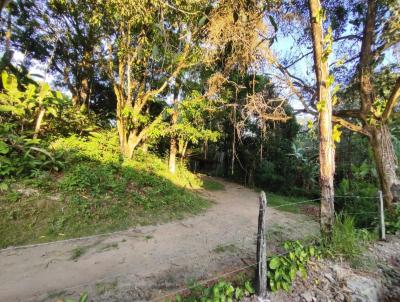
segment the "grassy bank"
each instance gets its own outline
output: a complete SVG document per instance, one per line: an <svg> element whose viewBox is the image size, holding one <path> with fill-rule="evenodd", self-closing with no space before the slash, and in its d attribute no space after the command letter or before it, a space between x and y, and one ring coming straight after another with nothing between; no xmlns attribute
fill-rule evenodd
<svg viewBox="0 0 400 302"><path fill-rule="evenodd" d="M57 140L51 145L55 152L62 153L64 168L62 172L52 172L36 171L30 178L7 180L8 189L0 194L0 247L65 239L125 229L135 226L159 223L181 218L189 214L195 214L209 206L208 202L193 191L203 186L202 180L182 167L178 167L176 175L170 174L165 160L148 153L137 153L133 160L124 160L119 156L117 139L113 134L105 132L83 139L72 137Z"/></svg>

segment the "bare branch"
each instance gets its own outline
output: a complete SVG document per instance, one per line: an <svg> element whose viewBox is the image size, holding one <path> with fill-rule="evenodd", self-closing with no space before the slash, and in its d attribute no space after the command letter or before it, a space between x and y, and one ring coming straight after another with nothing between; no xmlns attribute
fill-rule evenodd
<svg viewBox="0 0 400 302"><path fill-rule="evenodd" d="M350 130L364 135L368 137L370 136L370 134L360 126L352 123L340 117L334 116L332 118L333 122L334 122Z"/></svg>

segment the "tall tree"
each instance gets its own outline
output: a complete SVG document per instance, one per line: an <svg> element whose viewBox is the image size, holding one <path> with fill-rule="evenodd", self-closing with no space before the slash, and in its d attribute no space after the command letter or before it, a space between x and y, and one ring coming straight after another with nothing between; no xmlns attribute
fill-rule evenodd
<svg viewBox="0 0 400 302"><path fill-rule="evenodd" d="M148 113L152 104L166 93L178 75L184 70L195 63L196 46L193 42L201 30L202 25L200 21L204 4L197 1L189 1L187 5L177 8L162 1L144 1L112 0L104 4L103 29L107 34L104 45L107 54L104 58L104 63L108 76L112 83L117 100L116 115L121 151L125 156L131 158L136 148L142 143L164 118L164 111L152 115ZM181 18L186 20L183 33L179 30Z"/></svg>
<svg viewBox="0 0 400 302"><path fill-rule="evenodd" d="M334 154L334 143L332 133L332 99L330 93L328 61L329 51L331 40L325 38L323 23L324 17L324 12L319 0L309 0L309 5L313 48L314 64L316 83L319 114L319 127L320 149L319 153L320 169L321 205L321 229L323 233L327 234L331 233L334 221L334 183L333 183L335 163Z"/></svg>
<svg viewBox="0 0 400 302"><path fill-rule="evenodd" d="M379 72L377 68L381 62L385 51L400 42L400 18L398 14L400 7L398 2L379 3L375 0L368 0L364 20L364 26L362 34L361 47L359 54L359 60L353 86L357 88L359 93L359 105L348 108L335 112L335 121L351 130L367 136L374 155L374 159L385 201L387 207L391 207L394 201L398 200L400 192L400 181L397 174L397 159L394 150L390 131L388 125L393 110L399 100L400 94L400 76L398 75L388 94L382 95L378 92L381 88L374 84L374 78ZM348 118L360 121L361 125L348 120ZM377 20L377 13L381 19L386 16L386 20Z"/></svg>
<svg viewBox="0 0 400 302"><path fill-rule="evenodd" d="M399 70L395 55L391 53L400 41L400 17L398 13L400 6L398 1L379 1L373 0L345 1L325 0L324 5L326 20L325 24L332 28L332 43L331 48L334 53L328 63L334 76L330 79L336 84L332 94L333 102L335 107L333 111L333 120L336 125L334 130L341 126L366 136L374 155L375 164L386 204L389 208L399 197L399 180L396 173L397 167L397 160L388 126L394 109L399 100L400 88ZM307 112L317 117L319 115L316 98L317 95L313 86L302 73L307 69L309 55L314 52L300 46L298 54L291 53L291 59L281 59L276 65L281 74L277 77L302 104L304 108L298 112ZM305 20L302 0L297 7L287 2L282 10L288 18L278 14L281 20L290 20L283 30L293 32L298 25L297 20ZM387 80L384 87L376 80L389 69L392 78ZM299 44L308 42L306 34L297 32L296 41ZM295 69L297 64L303 64L303 68Z"/></svg>
<svg viewBox="0 0 400 302"><path fill-rule="evenodd" d="M23 0L17 1L18 9L18 16L16 23L18 31L15 37L16 49L26 54L26 59L35 59L44 63L46 71L51 71L70 92L72 96L72 102L77 108L88 107L94 84L97 65L102 35L99 25L99 6L96 0L70 1L53 0L49 1L40 1Z"/></svg>

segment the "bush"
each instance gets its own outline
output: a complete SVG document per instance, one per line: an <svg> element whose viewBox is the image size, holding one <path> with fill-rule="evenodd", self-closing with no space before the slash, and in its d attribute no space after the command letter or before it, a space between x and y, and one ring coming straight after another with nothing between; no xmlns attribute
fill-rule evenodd
<svg viewBox="0 0 400 302"><path fill-rule="evenodd" d="M340 214L336 216L336 217L332 232L330 239L325 239L323 244L329 254L335 257L337 256L342 257L348 260L353 260L361 255L366 248L366 243L373 239L373 235L364 229L356 229L355 225L354 218L349 216L345 214Z"/></svg>
<svg viewBox="0 0 400 302"><path fill-rule="evenodd" d="M296 277L299 271L304 279L307 276L306 265L312 257L320 258L320 250L314 246L305 247L298 241L291 242L289 241L284 243L284 248L287 254L278 256L274 256L269 260L268 267L269 267L268 274L269 285L272 291L283 289L283 290L288 291L291 287L292 283Z"/></svg>
<svg viewBox="0 0 400 302"><path fill-rule="evenodd" d="M386 218L385 222L386 230L388 233L394 234L399 231L400 231L400 204L397 204L394 210L387 211L386 214Z"/></svg>

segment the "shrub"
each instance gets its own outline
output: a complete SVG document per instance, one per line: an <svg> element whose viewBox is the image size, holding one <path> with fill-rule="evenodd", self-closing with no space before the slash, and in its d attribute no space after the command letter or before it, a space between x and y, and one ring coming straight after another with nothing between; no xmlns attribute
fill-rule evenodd
<svg viewBox="0 0 400 302"><path fill-rule="evenodd" d="M354 218L354 225L361 228L368 228L376 225L378 217L378 200L377 196L378 188L374 185L361 180L355 180L351 181L347 179L343 179L340 183L336 190L336 195L339 197L335 197L336 209L339 212L347 213Z"/></svg>
<svg viewBox="0 0 400 302"><path fill-rule="evenodd" d="M298 241L291 242L289 241L284 243L284 248L287 253L288 254L271 257L268 264L269 269L268 272L268 277L269 285L272 291L283 289L287 291L289 290L299 271L304 279L307 276L306 265L312 257L320 257L320 250L314 246L305 247Z"/></svg>
<svg viewBox="0 0 400 302"><path fill-rule="evenodd" d="M362 254L366 247L366 243L372 239L373 235L364 229L356 229L355 225L354 218L349 216L345 214L340 214L336 216L336 217L332 232L330 239L325 239L323 243L329 255L342 257L348 260L353 260L358 257Z"/></svg>
<svg viewBox="0 0 400 302"><path fill-rule="evenodd" d="M386 213L386 219L385 221L386 231L389 233L395 234L396 232L400 231L400 204L397 204L394 210L388 211Z"/></svg>

